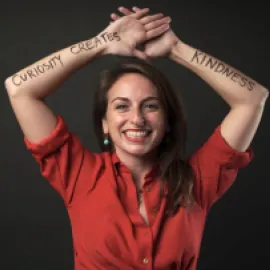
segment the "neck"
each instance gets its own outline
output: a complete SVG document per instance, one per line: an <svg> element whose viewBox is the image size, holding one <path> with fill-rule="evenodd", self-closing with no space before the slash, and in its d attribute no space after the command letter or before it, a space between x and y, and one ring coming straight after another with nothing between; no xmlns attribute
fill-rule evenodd
<svg viewBox="0 0 270 270"><path fill-rule="evenodd" d="M156 156L156 152L147 154L148 155L140 156L132 155L127 153L123 153L120 151L116 151L116 153L120 161L130 170L133 177L136 182L141 186L145 175L146 175L156 162L157 160Z"/></svg>

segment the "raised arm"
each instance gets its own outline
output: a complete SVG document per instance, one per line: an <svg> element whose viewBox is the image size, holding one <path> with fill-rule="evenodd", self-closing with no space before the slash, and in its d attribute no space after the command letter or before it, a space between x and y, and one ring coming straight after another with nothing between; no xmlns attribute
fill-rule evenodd
<svg viewBox="0 0 270 270"><path fill-rule="evenodd" d="M98 38L87 40L74 45L52 54L49 56L29 66L6 79L5 84L10 101L12 107L19 124L25 136L32 142L37 143L50 134L56 125L56 117L50 108L45 104L44 99L51 94L76 70L86 64L94 58L102 54L105 43L105 38L109 37L104 35L104 39ZM114 35L114 40L118 39L118 35ZM101 43L96 43L98 39Z"/></svg>
<svg viewBox="0 0 270 270"><path fill-rule="evenodd" d="M231 109L221 124L221 133L225 140L235 149L241 151L245 151L250 144L260 123L265 103L269 94L268 90L257 82L224 62L186 44L179 39L171 29L170 29L158 37L145 43L145 52L148 58L168 57L174 61L184 66L196 74L207 83L227 102ZM118 9L124 16L142 11L139 7L134 7L130 10L124 7L119 7ZM120 16L115 13L111 13L111 20L119 20Z"/></svg>
<svg viewBox="0 0 270 270"><path fill-rule="evenodd" d="M225 140L234 148L239 151L245 151L249 146L260 123L265 103L269 94L267 89L257 82L229 65L207 54L180 41L171 49L170 58L178 63L183 65L195 73L205 81L227 102L231 109L221 124L221 133Z"/></svg>
<svg viewBox="0 0 270 270"><path fill-rule="evenodd" d="M136 49L136 45L158 35L167 30L169 26L164 20L159 20L163 17L162 13L151 16L147 15L149 9L144 9L136 14L124 17L119 21L109 25L106 29L96 36L90 39L75 44L50 55L35 63L25 68L6 79L5 84L10 101L15 114L21 128L28 140L34 143L40 141L52 132L56 125L56 116L44 102L45 98L52 93L77 70L89 63L93 59L105 54L114 54L139 57L144 58L145 54ZM154 26L150 24L158 20Z"/></svg>

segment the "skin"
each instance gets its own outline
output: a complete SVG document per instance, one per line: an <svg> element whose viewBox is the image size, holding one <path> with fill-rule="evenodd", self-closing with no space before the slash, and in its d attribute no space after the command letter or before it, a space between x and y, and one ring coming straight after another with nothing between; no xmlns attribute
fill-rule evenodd
<svg viewBox="0 0 270 270"><path fill-rule="evenodd" d="M139 74L132 73L121 76L114 84L108 92L108 105L105 119L103 121L103 130L105 134L109 134L113 142L115 149L117 155L121 161L125 161L125 165L130 168L134 175L144 175L151 168L157 157L156 149L162 140L166 131L166 120L165 113L158 99L158 94L156 88L150 80ZM150 134L144 141L134 142L127 140L123 131L130 130L130 129L143 130L151 130ZM121 100L120 97L126 98L128 100ZM146 100L146 99L151 97L153 98Z"/></svg>
<svg viewBox="0 0 270 270"><path fill-rule="evenodd" d="M251 144L260 123L264 110L265 103L269 95L269 90L248 76L224 62L181 41L170 28L158 37L144 43L144 52L149 59L166 56L175 62L184 66L196 74L208 84L216 93L220 95L229 106L230 110L221 123L221 134L225 141L233 148L241 152L245 152ZM120 6L118 9L125 16L142 11L135 6L130 10ZM121 17L113 12L111 19L118 21Z"/></svg>

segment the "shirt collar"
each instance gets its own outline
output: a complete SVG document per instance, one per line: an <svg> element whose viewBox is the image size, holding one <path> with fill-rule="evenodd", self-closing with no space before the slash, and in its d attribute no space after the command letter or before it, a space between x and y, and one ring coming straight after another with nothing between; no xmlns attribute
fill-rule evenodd
<svg viewBox="0 0 270 270"><path fill-rule="evenodd" d="M116 175L120 176L120 169L121 171L122 172L129 172L129 170L120 160L116 154L115 150L112 154L112 161ZM146 174L145 179L146 177L146 182L150 182L160 175L161 171L160 170L160 164L158 163L153 166L153 168ZM168 188L167 183L165 183L164 187L164 191L165 197L168 193Z"/></svg>
<svg viewBox="0 0 270 270"><path fill-rule="evenodd" d="M112 154L112 162L114 166L116 174L119 175L121 169L121 172L125 172L128 171L129 173L129 170L120 160L117 155L115 151ZM152 167L152 169L145 175L146 180L155 178L156 177L160 174L160 169L159 162Z"/></svg>

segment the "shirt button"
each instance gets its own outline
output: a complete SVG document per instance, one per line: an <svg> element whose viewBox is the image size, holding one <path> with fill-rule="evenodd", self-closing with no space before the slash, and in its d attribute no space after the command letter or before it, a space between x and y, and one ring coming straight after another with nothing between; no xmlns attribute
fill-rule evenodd
<svg viewBox="0 0 270 270"><path fill-rule="evenodd" d="M146 258L145 258L141 261L145 264L149 263L148 262L148 259Z"/></svg>
<svg viewBox="0 0 270 270"><path fill-rule="evenodd" d="M152 191L151 190L151 188L146 188L145 190L148 192Z"/></svg>

